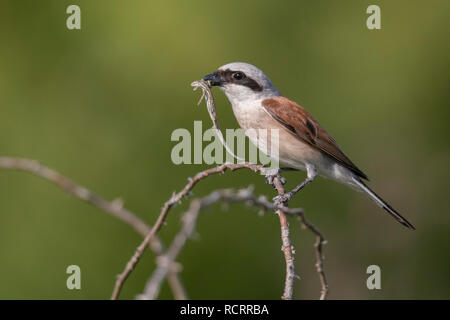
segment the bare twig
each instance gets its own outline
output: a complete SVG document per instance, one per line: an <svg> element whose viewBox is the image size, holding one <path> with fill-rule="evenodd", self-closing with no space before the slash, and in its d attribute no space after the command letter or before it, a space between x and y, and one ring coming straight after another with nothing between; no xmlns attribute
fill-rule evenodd
<svg viewBox="0 0 450 320"><path fill-rule="evenodd" d="M321 289L320 300L325 300L327 297L329 289L326 275L323 269L323 263L324 259L323 250L323 245L327 243L322 233L313 225L307 221L302 210L297 213L303 228L308 229L316 235L316 241L314 245L315 249L316 261L315 265L319 278L321 285Z"/></svg>
<svg viewBox="0 0 450 320"><path fill-rule="evenodd" d="M122 201L116 200L110 202L95 194L86 188L81 186L52 169L42 165L37 161L23 158L5 157L0 157L0 168L3 169L25 171L33 174L53 183L68 193L86 202L119 219L129 225L144 237L149 233L151 229L149 225L129 210L123 207ZM170 272L168 278L173 294L176 299L187 299L181 281L176 272ZM155 237L149 244L150 248L159 256L164 252L164 247L159 238Z"/></svg>
<svg viewBox="0 0 450 320"><path fill-rule="evenodd" d="M126 265L122 273L117 278L111 299L117 299L123 284L139 261L143 253L144 249L152 240L162 226L168 213L172 206L179 202L189 194L189 193L199 181L211 175L219 173L223 173L228 169L232 171L244 168L250 169L256 172L261 170L262 166L246 162L237 164L227 163L214 168L208 169L196 174L193 178L191 178L184 188L179 192L173 195L164 205L153 227L139 246L138 246L133 255Z"/></svg>
<svg viewBox="0 0 450 320"><path fill-rule="evenodd" d="M287 206L287 202L283 203L276 203L277 207L276 212L279 217L281 229L282 247L283 252L285 257L286 267L286 272L284 292L282 296L282 300L292 300L294 280L296 276L295 274L294 257L294 249L291 243L290 238L289 226L286 215L282 208ZM283 185L283 182L279 175L278 175L273 178L273 185L276 189L279 195L283 195L285 192Z"/></svg>

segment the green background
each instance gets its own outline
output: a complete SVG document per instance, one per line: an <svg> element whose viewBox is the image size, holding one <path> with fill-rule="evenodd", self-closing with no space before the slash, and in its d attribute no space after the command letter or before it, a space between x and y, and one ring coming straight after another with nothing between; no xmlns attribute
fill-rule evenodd
<svg viewBox="0 0 450 320"><path fill-rule="evenodd" d="M330 299L373 299L450 298L449 204L449 51L450 1L158 1L1 1L0 11L0 156L28 157L42 162L108 199L123 198L127 207L152 224L164 202L204 165L173 165L169 154L175 144L169 138L175 128L193 129L193 120L204 120L204 130L211 125L205 106L195 107L199 93L193 93L189 83L231 61L246 61L262 68L282 93L303 105L336 139L347 154L371 179L371 186L418 227L414 233L404 228L362 195L330 180L318 179L291 202L291 206L302 206L308 217L327 237L325 268L330 281ZM0 176L0 299L105 299L110 297L116 275L121 271L141 239L129 226L66 194L53 185L29 174L2 170ZM237 203L225 210L218 204L201 215L195 239L189 241L178 260L184 266L181 276L191 299L278 299L282 294L284 271L278 218L271 212L259 217L256 210ZM291 221L292 237L296 252L296 270L302 279L295 282L295 299L318 299L320 286L314 267L313 236ZM215 188L255 186L257 194L276 195L260 175L242 171L209 178L196 187L195 196L204 196ZM140 292L155 266L153 254L147 252L123 288L121 298L132 298ZM221 128L237 128L230 106L222 93L214 89ZM188 201L171 212L160 234L167 245L180 227L180 216ZM81 266L83 289L71 291L66 288L66 266L73 264ZM82 29L71 31L66 28L66 7L74 2L81 6ZM366 268L373 263L382 267L382 289L371 291L366 288ZM380 4L382 30L368 30L366 8L371 4ZM290 188L303 179L304 173L287 173ZM165 283L160 298L173 298Z"/></svg>

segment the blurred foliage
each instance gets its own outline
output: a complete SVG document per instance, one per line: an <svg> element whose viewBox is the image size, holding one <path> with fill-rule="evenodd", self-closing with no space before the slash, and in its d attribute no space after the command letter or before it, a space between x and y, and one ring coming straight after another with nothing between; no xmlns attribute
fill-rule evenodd
<svg viewBox="0 0 450 320"><path fill-rule="evenodd" d="M449 180L449 51L450 1L208 1L64 1L3 0L0 6L0 155L25 157L39 160L110 200L122 196L127 207L152 224L165 200L205 165L173 165L170 159L170 133L177 128L193 129L194 119L211 125L205 107L194 107L200 93L193 93L189 83L231 61L244 61L260 66L282 92L307 108L339 142L347 154L372 178L371 185L418 227L414 233L404 228L362 195L332 181L318 179L290 204L304 207L308 217L327 237L325 265L333 299L362 298L367 299L450 298L450 269L448 196ZM120 272L141 239L131 228L98 210L67 195L49 183L25 173L0 171L0 298L104 299L110 296L116 274ZM191 298L234 298L277 299L281 296L285 266L280 249L279 223L271 212L261 217L243 205L234 205L224 211L219 205L206 211L199 220L198 237L188 243L179 259L183 266L182 277ZM301 277L294 290L297 298L318 298L319 290L312 247L314 238L292 221L297 272ZM257 192L271 197L275 192L257 175L241 171L211 178L196 187L195 195L206 195L212 188L255 186ZM122 298L132 298L141 291L154 266L154 256L147 253L124 287ZM226 98L217 89L216 98L222 128L238 127ZM67 5L77 3L82 9L82 30L72 32L65 27ZM82 291L66 290L66 266L77 263L82 269ZM170 212L167 225L160 232L166 244L180 227L179 217L186 203ZM382 269L382 290L369 291L366 287L366 268L375 263ZM366 28L366 8L371 4L381 5L382 30L371 31ZM288 173L289 187L303 179L303 173ZM166 284L160 298L172 298Z"/></svg>

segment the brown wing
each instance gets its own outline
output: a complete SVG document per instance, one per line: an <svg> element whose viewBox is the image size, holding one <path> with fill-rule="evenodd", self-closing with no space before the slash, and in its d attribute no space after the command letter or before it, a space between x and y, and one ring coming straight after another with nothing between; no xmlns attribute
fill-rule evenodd
<svg viewBox="0 0 450 320"><path fill-rule="evenodd" d="M336 142L321 126L310 114L299 105L293 101L284 97L281 96L263 100L262 104L265 109L272 117L283 125L287 129L293 133L296 137L327 154L348 169L360 177L368 180L367 176L353 164L350 160L341 150Z"/></svg>

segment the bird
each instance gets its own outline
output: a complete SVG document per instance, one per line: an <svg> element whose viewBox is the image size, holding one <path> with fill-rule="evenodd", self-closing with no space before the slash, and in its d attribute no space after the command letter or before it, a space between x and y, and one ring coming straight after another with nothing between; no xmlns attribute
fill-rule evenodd
<svg viewBox="0 0 450 320"><path fill-rule="evenodd" d="M289 192L274 198L275 201L288 202L295 194L309 184L319 175L336 181L368 195L375 203L386 211L400 223L410 229L415 230L414 226L401 215L391 206L367 186L364 180L368 180L367 175L356 166L344 153L334 138L301 106L294 101L282 95L263 72L255 66L244 62L232 62L219 67L216 71L205 76L202 78L211 86L218 86L226 96L231 104L233 112L239 125L246 133L248 129L277 130L279 135L278 152L279 162L292 169L306 171L306 179ZM248 135L251 142L260 148L261 141L254 135Z"/></svg>

